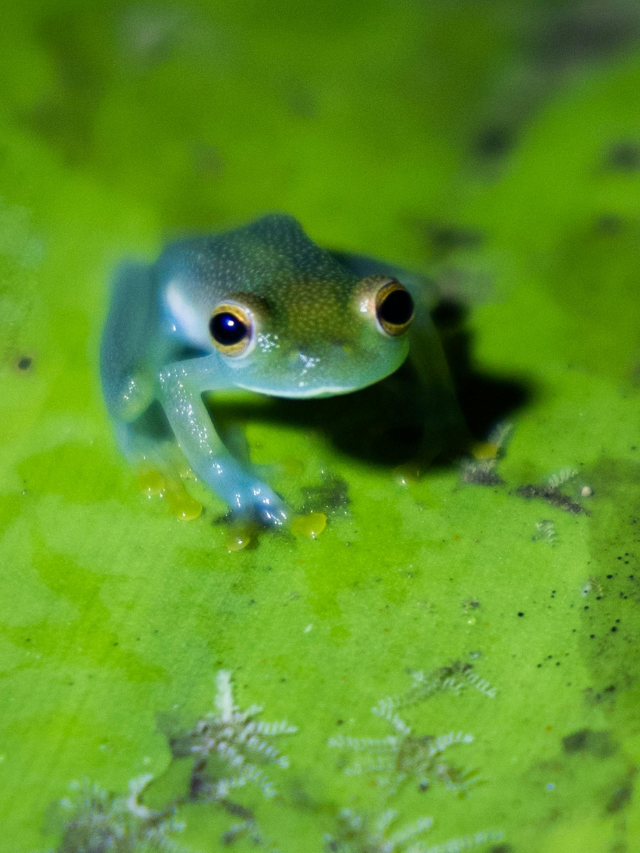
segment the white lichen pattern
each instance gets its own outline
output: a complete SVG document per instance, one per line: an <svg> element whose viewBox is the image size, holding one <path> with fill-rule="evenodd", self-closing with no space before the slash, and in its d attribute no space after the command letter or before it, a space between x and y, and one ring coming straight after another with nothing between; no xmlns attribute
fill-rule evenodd
<svg viewBox="0 0 640 853"><path fill-rule="evenodd" d="M489 830L483 830L472 834L457 838L449 839L440 843L426 847L421 843L411 846L405 853L461 853L479 845L500 841L504 836L503 831Z"/></svg>
<svg viewBox="0 0 640 853"><path fill-rule="evenodd" d="M289 761L270 740L298 731L286 721L268 722L256 719L263 709L255 704L242 711L235 703L230 671L221 669L216 676L215 710L199 720L186 736L178 739L182 746L178 755L192 754L194 761L189 788L162 811L155 811L141 801L154 777L148 774L131 779L127 795L114 795L87 781L72 784L70 795L59 802L68 815L58 851L114 850L147 853L188 853L174 838L185 827L175 819L175 811L189 799L211 802L242 818L231 825L220 841L227 847L240 838L271 853L279 853L259 827L251 811L228 799L230 791L252 783L268 798L277 792L261 766L289 767ZM336 815L336 832L322 836L327 853L458 853L501 838L502 832L486 830L428 845L417 837L431 829L434 822L432 817L422 817L396 828L398 812L386 806L402 780L414 778L427 788L430 775L461 794L469 787L471 776L444 762L441 755L452 746L472 743L473 735L458 730L437 736L416 736L397 710L414 705L443 690L457 694L470 686L493 699L497 690L473 671L472 665L458 662L427 673L421 671L412 673L413 684L404 694L382 698L371 711L392 727L394 733L382 738L338 736L329 740L329 746L363 754L364 758L346 769L352 775L374 772L381 776L382 808L378 814L365 815L344 807Z"/></svg>
<svg viewBox="0 0 640 853"><path fill-rule="evenodd" d="M417 671L412 673L412 684L405 693L384 697L371 710L374 715L384 720L393 729L393 733L381 738L339 735L328 739L328 746L350 751L358 758L345 768L345 773L355 776L368 773L378 774L377 785L385 806L404 780L412 779L418 782L421 790L428 789L431 779L436 779L462 797L476 781L474 772L467 772L443 760L444 751L458 744L471 744L474 739L473 735L458 730L442 735L417 736L399 711L422 702L440 692L451 692L457 696L466 689L473 688L489 698L495 698L498 690L477 673L469 663L456 662L429 672ZM398 814L386 808L379 816L369 818L344 808L339 814L336 834L325 836L326 850L332 853L457 853L502 838L502 831L484 830L460 837L429 845L415 837L430 828L433 822L432 818L424 818L393 833L387 831Z"/></svg>
<svg viewBox="0 0 640 853"><path fill-rule="evenodd" d="M414 778L422 790L426 790L431 783L431 778L436 778L448 788L461 794L470 787L474 780L474 774L450 764L442 759L444 753L450 746L461 743L468 744L474 741L473 735L459 731L437 736L413 736L411 728L395 713L391 721L397 733L381 739L338 736L328 740L329 747L345 748L354 752L365 753L365 759L356 761L344 770L349 775L378 774L380 786L388 786L390 795L408 778Z"/></svg>
<svg viewBox="0 0 640 853"><path fill-rule="evenodd" d="M274 796L276 791L272 783L258 764L274 764L281 768L287 768L290 762L268 739L297 732L297 728L286 721L272 722L259 721L255 719L263 710L262 706L254 705L243 711L234 703L231 673L225 669L217 673L215 703L217 713L211 713L199 720L188 736L191 742L190 751L196 759L194 771L198 778L197 790L199 798L215 801L227 798L232 790L251 783L257 785L266 797Z"/></svg>
<svg viewBox="0 0 640 853"><path fill-rule="evenodd" d="M421 818L393 832L390 827L396 820L398 812L389 809L371 821L364 816L349 809L342 809L338 816L336 835L328 834L324 836L325 849L331 853L393 853L410 853L405 846L422 833L430 829L434 820L429 817Z"/></svg>
<svg viewBox="0 0 640 853"><path fill-rule="evenodd" d="M460 853L482 844L498 841L503 837L502 831L486 830L427 846L424 841L416 840L419 835L431 829L434 820L430 817L421 818L392 832L392 824L396 822L398 812L388 809L376 818L370 820L363 815L349 809L342 809L338 816L338 827L335 835L328 834L324 836L325 850L329 853Z"/></svg>
<svg viewBox="0 0 640 853"><path fill-rule="evenodd" d="M71 783L69 795L60 801L60 806L68 815L62 840L58 851L143 851L147 853L187 853L176 841L174 836L184 828L184 824L174 820L173 807L163 812L152 811L140 803L140 798L152 779L151 775L145 775L129 781L129 793L124 796L116 796L107 792L98 785L87 780Z"/></svg>
<svg viewBox="0 0 640 853"><path fill-rule="evenodd" d="M471 664L460 662L455 662L450 665L429 672L415 671L411 674L413 683L405 693L394 696L388 696L380 700L372 710L373 713L387 720L393 724L394 714L400 709L412 706L425 700L439 692L451 691L458 696L467 686L471 686L489 698L495 698L498 690L475 672Z"/></svg>

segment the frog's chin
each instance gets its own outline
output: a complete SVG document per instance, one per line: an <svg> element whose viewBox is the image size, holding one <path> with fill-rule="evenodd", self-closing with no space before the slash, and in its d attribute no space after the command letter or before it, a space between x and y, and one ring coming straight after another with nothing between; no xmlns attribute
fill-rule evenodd
<svg viewBox="0 0 640 853"><path fill-rule="evenodd" d="M259 394L283 398L301 399L322 398L346 394L359 390L362 385L342 386L294 387L290 389L271 389L264 387L256 387L237 383L236 387Z"/></svg>

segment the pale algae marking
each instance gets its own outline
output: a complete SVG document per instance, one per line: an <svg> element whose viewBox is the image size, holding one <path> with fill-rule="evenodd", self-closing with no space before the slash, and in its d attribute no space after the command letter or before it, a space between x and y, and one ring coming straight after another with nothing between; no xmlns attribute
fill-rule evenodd
<svg viewBox="0 0 640 853"><path fill-rule="evenodd" d="M393 826L397 818L397 812L389 809L372 820L350 809L343 809L338 816L336 835L326 834L324 840L326 853L460 853L482 844L500 840L504 836L501 831L485 830L429 846L423 841L417 840L418 836L430 830L433 824L432 817L422 817L393 831Z"/></svg>
<svg viewBox="0 0 640 853"><path fill-rule="evenodd" d="M44 241L33 225L31 210L25 206L13 204L0 197L0 344L4 359L8 355L17 365L26 364L29 368L33 360L32 342L26 338L33 326L36 307L39 303L38 280L38 268L44 257ZM15 291L11 284L16 279L20 281L19 291ZM28 356L23 350L29 349Z"/></svg>
<svg viewBox="0 0 640 853"><path fill-rule="evenodd" d="M412 685L405 693L394 696L388 696L380 700L371 712L391 721L394 711L405 707L409 707L430 697L438 692L449 691L458 696L466 686L471 686L490 698L495 698L498 690L475 672L471 664L458 661L430 672L416 671L412 673Z"/></svg>
<svg viewBox="0 0 640 853"><path fill-rule="evenodd" d="M31 222L31 210L25 206L8 203L4 198L0 197L0 257L11 259L25 269L33 268L41 262L44 256L44 242L42 238L36 231Z"/></svg>
<svg viewBox="0 0 640 853"><path fill-rule="evenodd" d="M423 817L392 832L392 826L396 821L398 813L390 808L372 820L350 809L342 809L338 815L336 835L328 834L324 835L325 849L331 853L362 853L366 851L372 853L408 853L407 844L431 828L434 820L430 817Z"/></svg>
<svg viewBox="0 0 640 853"><path fill-rule="evenodd" d="M211 713L197 722L193 730L187 735L188 749L195 759L190 788L201 800L218 801L226 799L232 790L250 784L257 785L265 797L272 797L277 793L274 785L262 769L254 761L274 764L281 768L287 768L290 762L268 739L295 733L299 730L285 720L271 723L254 719L264 710L262 706L252 705L245 711L240 710L234 702L230 671L222 670L217 673L215 703L217 714ZM213 764L221 765L226 775L221 778L209 779Z"/></svg>
<svg viewBox="0 0 640 853"><path fill-rule="evenodd" d="M117 796L86 780L72 783L69 795L60 801L61 808L69 813L61 842L57 850L66 853L80 853L84 851L119 851L135 853L187 853L186 849L177 843L174 837L184 829L184 824L175 819L173 806L161 812L151 811L139 801L152 778L149 774L130 780L128 795Z"/></svg>
<svg viewBox="0 0 640 853"><path fill-rule="evenodd" d="M417 781L420 790L430 788L430 777L434 777L462 797L475 782L475 771L465 771L444 761L442 756L448 748L457 744L470 744L475 740L472 734L456 730L440 736L416 736L398 711L403 708L410 708L442 692L451 692L457 696L470 686L492 700L497 694L497 688L481 677L468 663L455 662L430 672L418 671L412 673L412 685L404 693L383 698L370 711L390 724L394 733L383 738L336 736L328 740L328 747L342 749L365 756L345 768L345 773L354 777L369 773L377 774L379 786L386 801L396 793L402 783L411 778ZM434 818L426 817L391 834L386 833L397 816L397 811L388 809L370 821L364 816L347 809L340 811L336 836L325 836L326 849L332 853L437 853L456 853L503 837L502 831L485 830L429 846L415 840L417 835L431 828Z"/></svg>
<svg viewBox="0 0 640 853"><path fill-rule="evenodd" d="M329 747L345 748L355 752L365 752L367 757L345 768L346 775L378 774L381 786L390 786L390 793L409 777L415 777L421 790L426 790L430 785L430 776L434 776L448 788L459 793L463 792L473 784L473 774L444 761L442 757L447 749L454 744L474 742L473 735L459 731L437 736L413 736L411 728L396 716L395 726L401 723L404 727L400 734L380 739L338 736L328 740Z"/></svg>
<svg viewBox="0 0 640 853"><path fill-rule="evenodd" d="M223 669L216 674L215 710L202 717L188 733L170 741L174 759L193 757L193 768L183 791L161 809L150 808L142 801L155 779L150 773L131 779L127 795L115 795L86 780L72 783L70 794L58 803L67 816L58 853L114 850L129 853L190 853L175 840L186 824L176 819L177 808L188 802L212 803L240 819L234 821L220 839L226 847L241 838L273 853L279 853L262 831L252 812L229 798L232 791L252 784L269 800L277 791L262 767L266 764L288 769L290 760L272 743L272 739L299 731L286 720L269 722L257 719L264 706L254 704L243 710L235 703L231 672ZM353 776L371 769L394 776L395 786L388 786L384 794L386 800L396 791L398 783L411 774L422 779L432 770L445 785L461 793L468 788L468 775L441 762L441 756L451 745L474 742L473 735L453 731L441 736L415 737L396 709L417 704L442 691L458 695L466 688L473 688L493 699L497 690L473 671L471 665L458 662L427 673L419 671L412 673L412 686L403 694L382 699L371 711L388 722L397 733L381 739L340 737L329 740L329 745L377 755L384 764L353 770ZM398 811L388 808L371 817L343 807L336 815L336 832L323 835L324 848L331 853L456 853L502 838L501 831L485 830L429 846L417 838L431 828L435 819L426 816L397 827Z"/></svg>
<svg viewBox="0 0 640 853"><path fill-rule="evenodd" d="M498 463L505 457L508 444L513 434L513 425L502 421L494 427L489 434L485 443L476 447L473 456L462 458L460 465L460 478L463 483L490 486L504 485L504 481L498 472Z"/></svg>
<svg viewBox="0 0 640 853"><path fill-rule="evenodd" d="M505 834L501 831L489 830L482 830L473 834L447 840L447 841L426 847L422 844L413 845L406 853L461 853L474 847L488 843L502 840Z"/></svg>
<svg viewBox="0 0 640 853"><path fill-rule="evenodd" d="M462 459L460 463L460 479L462 483L493 487L505 485L505 481L498 470L499 463L505 456L508 443L513 433L513 426L506 423L500 423L492 430L485 442L477 445L472 449L473 455ZM574 497L567 494L560 488L575 481L579 473L575 468L567 466L556 472L552 473L543 484L525 484L514 488L511 493L527 499L537 498L545 500L553 507L572 514L590 514L588 510L576 499L593 497L592 486L584 482L579 483ZM536 525L536 530L532 537L534 540L545 539L552 543L556 535L549 527L554 523L544 520Z"/></svg>
<svg viewBox="0 0 640 853"><path fill-rule="evenodd" d="M543 519L539 522L536 522L535 527L535 531L531 536L532 541L545 541L552 545L556 544L558 535L556 526L554 520Z"/></svg>
<svg viewBox="0 0 640 853"><path fill-rule="evenodd" d="M87 780L70 784L71 794L60 801L61 808L70 814L66 820L58 853L82 853L112 850L124 853L188 853L188 848L179 846L172 838L186 825L174 818L179 805L196 800L218 804L231 814L241 815L242 819L233 823L221 839L225 845L244 835L256 845L265 846L268 842L249 810L229 800L230 791L253 784L269 799L277 793L274 785L258 764L274 764L283 769L289 766L288 758L269 742L272 738L296 733L298 729L286 721L268 722L256 719L264 707L255 704L242 711L235 703L230 671L220 670L216 675L215 711L202 718L187 735L171 743L174 754L184 748L195 760L187 789L161 810L150 809L140 800L155 778L150 773L130 780L128 794L123 796L112 794Z"/></svg>

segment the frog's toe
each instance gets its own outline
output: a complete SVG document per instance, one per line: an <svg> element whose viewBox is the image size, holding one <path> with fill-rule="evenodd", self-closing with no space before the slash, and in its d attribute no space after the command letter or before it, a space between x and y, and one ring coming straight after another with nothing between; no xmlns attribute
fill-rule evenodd
<svg viewBox="0 0 640 853"><path fill-rule="evenodd" d="M237 521L264 526L273 526L284 525L290 515L289 509L283 500L269 487L259 481L255 481L241 490L236 491L231 500L227 500L231 510L231 518Z"/></svg>
<svg viewBox="0 0 640 853"><path fill-rule="evenodd" d="M265 490L256 496L253 507L255 515L260 524L267 526L280 526L285 524L290 514L288 507L275 493L270 490Z"/></svg>

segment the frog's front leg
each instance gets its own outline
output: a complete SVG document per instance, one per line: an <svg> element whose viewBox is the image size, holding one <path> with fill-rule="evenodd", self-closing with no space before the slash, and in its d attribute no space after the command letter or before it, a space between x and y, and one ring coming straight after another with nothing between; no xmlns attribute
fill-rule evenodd
<svg viewBox="0 0 640 853"><path fill-rule="evenodd" d="M172 363L165 367L159 374L159 398L180 447L197 476L204 480L212 490L224 500L236 516L253 518L264 524L283 524L287 517L287 509L284 503L270 488L242 466L227 450L216 431L202 399L202 394L207 391L225 390L229 384L219 379L219 363L217 355L213 355Z"/></svg>

